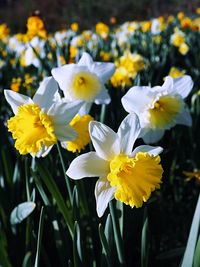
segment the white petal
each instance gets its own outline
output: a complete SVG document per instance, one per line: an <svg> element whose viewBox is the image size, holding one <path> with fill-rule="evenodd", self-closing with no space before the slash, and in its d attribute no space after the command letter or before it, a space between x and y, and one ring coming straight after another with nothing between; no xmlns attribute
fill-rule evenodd
<svg viewBox="0 0 200 267"><path fill-rule="evenodd" d="M94 63L90 69L92 72L96 73L96 74L101 80L104 84L111 78L115 71L115 65L112 63L95 62Z"/></svg>
<svg viewBox="0 0 200 267"><path fill-rule="evenodd" d="M69 64L61 67L55 68L52 69L51 73L54 78L58 83L61 89L63 90L63 91L65 95L65 91L66 92L70 82L70 78L74 71L76 65L74 64Z"/></svg>
<svg viewBox="0 0 200 267"><path fill-rule="evenodd" d="M118 136L112 129L105 125L99 122L93 121L92 120L89 124L89 130L91 139L94 147L96 151L99 156L106 160L112 159L115 155L120 153L120 148Z"/></svg>
<svg viewBox="0 0 200 267"><path fill-rule="evenodd" d="M58 90L58 86L55 80L51 77L46 77L41 83L33 98L33 102L39 105L40 107L45 109L46 110L52 105L54 98L54 96Z"/></svg>
<svg viewBox="0 0 200 267"><path fill-rule="evenodd" d="M53 146L54 145L47 147L48 146L43 146L41 150L40 151L36 153L36 155L31 154L33 158L34 157L38 157L37 158L48 156L47 155L51 150Z"/></svg>
<svg viewBox="0 0 200 267"><path fill-rule="evenodd" d="M98 156L96 152L90 152L81 155L74 159L70 165L66 173L69 177L75 180L77 179L81 179L87 177L93 177L106 176L109 172L109 162L104 160Z"/></svg>
<svg viewBox="0 0 200 267"><path fill-rule="evenodd" d="M186 75L179 77L175 79L174 80L174 91L181 95L184 98L186 98L191 91L193 86L193 82L190 76Z"/></svg>
<svg viewBox="0 0 200 267"><path fill-rule="evenodd" d="M7 101L10 105L15 115L17 113L18 107L26 104L30 104L33 103L32 99L29 97L18 93L11 90L4 90L4 94Z"/></svg>
<svg viewBox="0 0 200 267"><path fill-rule="evenodd" d="M75 101L71 102L59 101L61 102L57 102L52 105L48 112L48 115L52 116L52 118L55 124L68 124L79 111L83 104L83 102L81 101Z"/></svg>
<svg viewBox="0 0 200 267"><path fill-rule="evenodd" d="M150 87L144 86L135 86L131 88L130 88L128 92L121 98L122 104L125 110L129 113L135 112L138 115L148 108L149 105L152 101L152 99L148 94Z"/></svg>
<svg viewBox="0 0 200 267"><path fill-rule="evenodd" d="M160 88L161 90L169 93L173 93L174 87L174 83L173 79L174 80L171 76L167 76L165 79L165 81L161 88Z"/></svg>
<svg viewBox="0 0 200 267"><path fill-rule="evenodd" d="M157 142L158 141L162 138L164 134L164 130L149 130L142 138L143 140L146 144L153 143Z"/></svg>
<svg viewBox="0 0 200 267"><path fill-rule="evenodd" d="M133 157L139 152L148 152L148 154L155 156L156 156L162 152L163 150L163 148L162 147L158 147L157 145L157 147L146 145L143 145L139 146L136 148L134 150L131 154L131 157Z"/></svg>
<svg viewBox="0 0 200 267"><path fill-rule="evenodd" d="M54 132L56 136L59 141L67 141L74 140L77 136L77 134L75 130L69 125L56 125L55 123L54 128L55 126Z"/></svg>
<svg viewBox="0 0 200 267"><path fill-rule="evenodd" d="M177 124L180 124L188 126L192 126L192 118L188 109L186 108L184 108L182 112L177 118L176 120Z"/></svg>
<svg viewBox="0 0 200 267"><path fill-rule="evenodd" d="M78 113L79 113L80 116L82 116L86 114L89 114L92 104L92 102L84 102L84 103L80 109Z"/></svg>
<svg viewBox="0 0 200 267"><path fill-rule="evenodd" d="M117 133L119 137L120 143L120 153L124 153L128 155L132 152L132 149L136 139L137 139L141 129L140 127L139 120L138 116L134 113L132 113L125 117L120 126Z"/></svg>
<svg viewBox="0 0 200 267"><path fill-rule="evenodd" d="M81 57L78 63L79 66L85 66L89 67L90 66L93 64L93 60L91 56L86 52L84 52Z"/></svg>
<svg viewBox="0 0 200 267"><path fill-rule="evenodd" d="M109 201L110 201L113 199L115 190L115 187L111 187L110 184L106 178L100 178L97 182L95 188L95 189L96 207L98 216L101 217L104 213L108 205Z"/></svg>
<svg viewBox="0 0 200 267"><path fill-rule="evenodd" d="M103 88L98 96L96 97L95 102L97 104L109 104L111 100L110 95L109 97L108 91L104 88Z"/></svg>

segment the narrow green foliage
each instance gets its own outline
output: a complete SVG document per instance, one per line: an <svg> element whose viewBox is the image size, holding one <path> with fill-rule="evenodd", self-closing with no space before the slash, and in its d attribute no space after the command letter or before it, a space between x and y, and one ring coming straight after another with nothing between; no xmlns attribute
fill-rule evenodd
<svg viewBox="0 0 200 267"><path fill-rule="evenodd" d="M187 244L183 259L181 266L182 267L192 267L193 265L195 249L198 236L199 227L200 223L200 196L199 196L193 219Z"/></svg>
<svg viewBox="0 0 200 267"><path fill-rule="evenodd" d="M99 224L99 235L103 249L102 254L106 256L105 257L107 262L108 267L111 267L112 266L111 261L111 253L109 245L107 239L103 230L103 228L101 224Z"/></svg>
<svg viewBox="0 0 200 267"><path fill-rule="evenodd" d="M39 223L38 231L37 246L35 261L34 267L39 267L39 265L40 267L39 262L41 251L42 235L43 234L44 220L44 207L41 208Z"/></svg>

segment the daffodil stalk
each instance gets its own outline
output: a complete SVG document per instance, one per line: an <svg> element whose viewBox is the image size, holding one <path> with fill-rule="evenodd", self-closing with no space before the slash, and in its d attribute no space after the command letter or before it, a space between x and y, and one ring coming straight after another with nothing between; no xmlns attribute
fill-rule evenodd
<svg viewBox="0 0 200 267"><path fill-rule="evenodd" d="M66 184L68 192L71 205L72 205L73 199L72 191L70 182L68 177L66 173L66 170L62 154L59 143L56 144L59 155L62 167L63 172L65 179Z"/></svg>

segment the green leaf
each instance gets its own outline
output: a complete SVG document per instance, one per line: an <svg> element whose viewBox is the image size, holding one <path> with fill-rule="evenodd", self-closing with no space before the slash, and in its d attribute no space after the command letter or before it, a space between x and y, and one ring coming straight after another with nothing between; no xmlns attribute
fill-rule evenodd
<svg viewBox="0 0 200 267"><path fill-rule="evenodd" d="M32 213L35 208L35 206L36 206L34 202L25 202L20 204L16 207L15 207L11 213L10 218L10 222L12 225L20 223Z"/></svg>
<svg viewBox="0 0 200 267"><path fill-rule="evenodd" d="M200 267L200 235L199 235L195 251L194 258L194 265L192 266L196 267Z"/></svg>
<svg viewBox="0 0 200 267"><path fill-rule="evenodd" d="M148 233L148 218L147 216L144 222L142 231L141 246L141 266L143 267L147 267L148 265L148 258L149 250Z"/></svg>
<svg viewBox="0 0 200 267"><path fill-rule="evenodd" d="M75 267L82 266L83 266L82 261L83 261L82 252L81 239L80 228L78 223L76 220L74 227L74 231L73 248L74 264Z"/></svg>
<svg viewBox="0 0 200 267"><path fill-rule="evenodd" d="M103 250L103 254L105 254L105 256L108 266L112 266L110 261L111 257L111 253L106 237L104 233L103 228L101 224L99 224L99 236L102 244Z"/></svg>
<svg viewBox="0 0 200 267"><path fill-rule="evenodd" d="M197 240L199 228L200 220L200 194L198 200L196 207L192 223L189 236L187 243L187 244L183 259L181 266L182 267L191 267L193 266L194 254Z"/></svg>
<svg viewBox="0 0 200 267"><path fill-rule="evenodd" d="M39 223L38 237L37 242L37 247L35 261L34 267L38 267L39 265L39 261L41 250L41 244L43 229L44 223L43 225L44 219L44 211L43 213L44 208L42 207L41 209Z"/></svg>

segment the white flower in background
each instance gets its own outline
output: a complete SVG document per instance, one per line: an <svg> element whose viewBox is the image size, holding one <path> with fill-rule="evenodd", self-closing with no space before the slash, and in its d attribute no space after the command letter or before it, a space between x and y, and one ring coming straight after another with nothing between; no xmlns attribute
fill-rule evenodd
<svg viewBox="0 0 200 267"><path fill-rule="evenodd" d="M175 79L169 76L167 76L163 85L161 86L156 86L152 88L147 86L135 86L129 89L129 90L122 98L122 104L125 110L129 113L135 112L139 117L142 130L140 137L142 137L145 143L152 143L160 140L164 134L165 130L169 129L177 124L182 124L187 126L191 126L192 122L191 116L183 99L186 98L192 89L193 85L193 82L190 76L185 75Z"/></svg>
<svg viewBox="0 0 200 267"><path fill-rule="evenodd" d="M57 94L58 87L56 81L51 77L47 77L42 82L32 99L29 97L10 90L4 90L6 100L10 104L15 116L10 118L8 121L8 130L12 133L13 139L16 139L15 148L23 155L30 153L32 156L36 156L38 157L46 155L53 145L58 141L68 141L76 138L76 133L69 124L72 119L78 112L82 105L82 102L78 101L74 101L73 103L67 103L63 101L58 101L58 92Z"/></svg>
<svg viewBox="0 0 200 267"><path fill-rule="evenodd" d="M85 112L87 113L93 102L97 104L109 104L110 100L110 97L104 85L109 79L113 75L115 68L113 63L108 63L94 62L90 55L87 53L83 53L82 57L77 64L69 64L56 68L52 69L52 74L54 78L58 83L60 87L63 92L66 99L70 101L79 100L85 101L87 106Z"/></svg>
<svg viewBox="0 0 200 267"><path fill-rule="evenodd" d="M140 127L138 117L134 114L129 114L122 122L117 133L107 126L99 122L94 121L89 123L89 130L91 139L96 152L91 152L83 154L73 160L67 171L68 176L75 180L84 178L85 177L99 177L95 187L95 193L98 217L102 216L110 200L114 198L132 207L141 207L143 203L149 199L151 192L160 187L161 179L163 171L158 154L162 151L162 147L155 147L144 145L137 147L132 151L134 143L140 132Z"/></svg>
<svg viewBox="0 0 200 267"><path fill-rule="evenodd" d="M154 35L160 34L161 30L161 26L159 20L157 19L153 19L152 22L151 29L151 33Z"/></svg>
<svg viewBox="0 0 200 267"><path fill-rule="evenodd" d="M39 58L40 56L41 60L43 58L45 58L46 54L44 48L45 42L46 41L42 40L36 36L27 44L27 48L25 51L24 58L24 62L25 66L33 65L37 68L39 68L41 66L41 62Z"/></svg>

